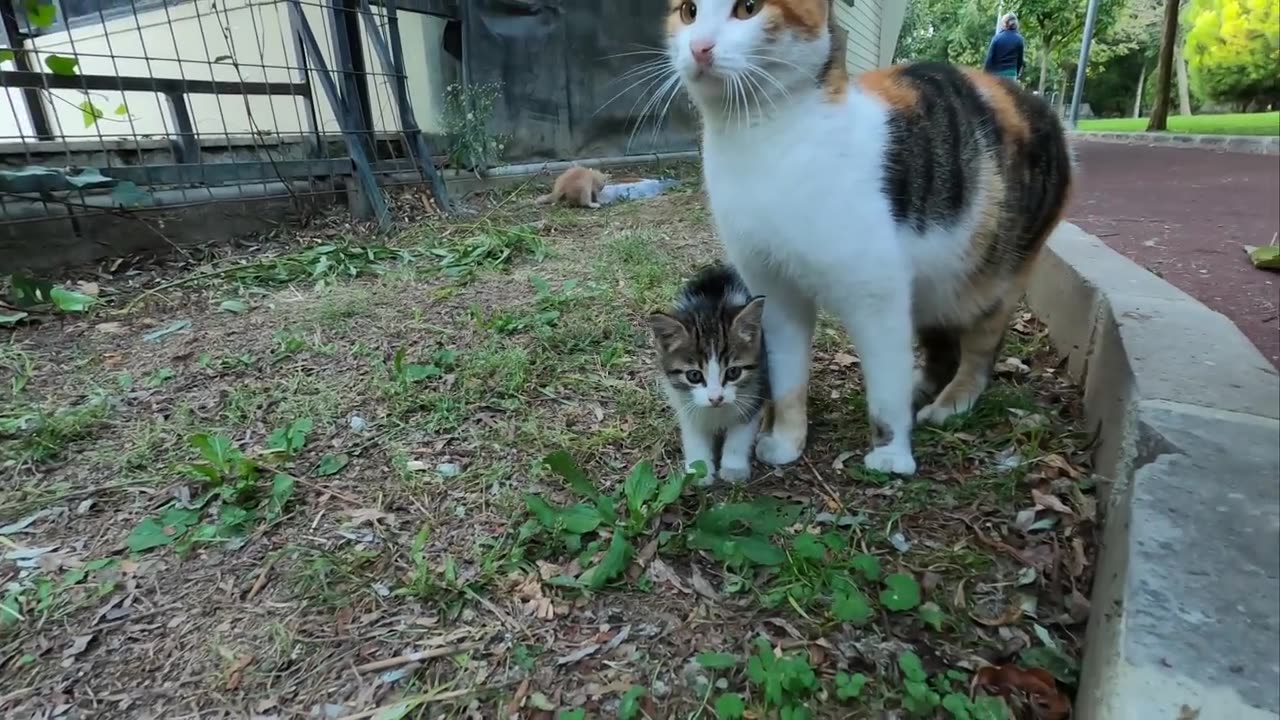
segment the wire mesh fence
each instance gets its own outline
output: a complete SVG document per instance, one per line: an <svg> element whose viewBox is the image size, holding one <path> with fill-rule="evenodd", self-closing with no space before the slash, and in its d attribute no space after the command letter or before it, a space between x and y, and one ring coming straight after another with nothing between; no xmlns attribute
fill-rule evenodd
<svg viewBox="0 0 1280 720"><path fill-rule="evenodd" d="M450 10L447 4L415 2L410 12L387 0L0 0L4 28L0 67L0 250L43 233L62 243L68 233L83 238L100 220L145 210L232 204L251 216L255 203L328 198L342 192L383 223L388 216L384 188L401 184L426 185L439 207L449 209L444 185L432 159L430 133L439 130L443 87L457 72L440 43Z"/></svg>

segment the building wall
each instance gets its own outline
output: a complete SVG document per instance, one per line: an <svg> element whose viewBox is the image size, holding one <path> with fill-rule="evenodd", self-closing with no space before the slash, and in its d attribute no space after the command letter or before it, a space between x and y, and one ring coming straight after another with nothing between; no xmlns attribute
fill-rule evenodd
<svg viewBox="0 0 1280 720"><path fill-rule="evenodd" d="M303 102L299 98L235 95L234 85L242 74L245 81L297 81L300 73L285 66L296 66L287 1L279 0L222 0L214 12L206 1L154 8L43 35L27 46L41 71L48 55L75 56L80 74L181 78L228 82L228 95L187 95L189 110L198 135L202 137L234 136L255 132L289 134L305 131L308 124ZM57 134L67 138L165 137L173 128L163 96L153 93L90 92L89 99L106 117L88 126L80 106L87 99L81 91L55 90L44 94L46 111ZM426 131L440 131L443 85L439 68L443 19L401 11L399 21L410 95L418 124ZM373 77L372 73L385 73L365 35L364 49L375 127L384 131L399 128L390 77ZM6 87L0 105L0 143L34 139L20 91ZM334 70L329 14L310 2L303 7L330 70ZM339 129L327 99L313 74L312 81L320 130L337 133ZM239 75L230 61L212 62L233 55L242 65ZM114 113L123 104L128 110L127 116ZM12 62L3 62L0 69L14 69Z"/></svg>
<svg viewBox="0 0 1280 720"><path fill-rule="evenodd" d="M833 0L836 22L847 31L846 59L849 69L855 73L890 64L904 18L907 0Z"/></svg>

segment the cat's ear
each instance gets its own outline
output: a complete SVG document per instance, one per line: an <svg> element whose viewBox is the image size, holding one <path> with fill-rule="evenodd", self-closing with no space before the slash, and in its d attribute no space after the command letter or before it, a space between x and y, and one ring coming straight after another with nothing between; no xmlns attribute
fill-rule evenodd
<svg viewBox="0 0 1280 720"><path fill-rule="evenodd" d="M665 353L678 347L688 340L688 331L678 319L664 313L653 313L646 319L660 350Z"/></svg>
<svg viewBox="0 0 1280 720"><path fill-rule="evenodd" d="M765 297L757 296L741 309L734 318L731 324L731 332L742 341L748 343L754 343L760 338L762 331L762 323Z"/></svg>

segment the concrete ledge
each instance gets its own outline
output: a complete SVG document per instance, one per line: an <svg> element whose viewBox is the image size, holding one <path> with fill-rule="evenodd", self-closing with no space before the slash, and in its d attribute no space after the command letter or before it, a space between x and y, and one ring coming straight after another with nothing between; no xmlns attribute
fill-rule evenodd
<svg viewBox="0 0 1280 720"><path fill-rule="evenodd" d="M1100 435L1095 457L1096 472L1104 479L1105 530L1097 567L1076 718L1083 720L1177 718L1183 705L1200 710L1199 720L1280 718L1280 380L1271 366L1230 321L1115 252L1074 225L1060 227L1039 261L1027 296L1033 311L1045 322L1072 375L1083 387L1087 420Z"/></svg>
<svg viewBox="0 0 1280 720"><path fill-rule="evenodd" d="M1251 136L1241 135L1208 135L1177 133L1121 132L1099 132L1077 131L1072 133L1072 141L1109 142L1136 145L1209 149L1221 152L1233 152L1268 155L1280 155L1280 137Z"/></svg>

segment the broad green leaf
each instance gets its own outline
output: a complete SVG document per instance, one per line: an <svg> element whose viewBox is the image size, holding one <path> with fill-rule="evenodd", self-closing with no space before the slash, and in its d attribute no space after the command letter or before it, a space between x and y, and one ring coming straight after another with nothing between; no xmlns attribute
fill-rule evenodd
<svg viewBox="0 0 1280 720"><path fill-rule="evenodd" d="M444 374L441 369L433 365L408 364L404 368L404 378L411 382L417 382L423 380L442 376Z"/></svg>
<svg viewBox="0 0 1280 720"><path fill-rule="evenodd" d="M659 510L666 507L679 500L682 494L686 484L686 476L682 473L673 471L662 484L658 494L657 504Z"/></svg>
<svg viewBox="0 0 1280 720"><path fill-rule="evenodd" d="M129 109L125 103L120 103L114 111L114 114L120 116L129 115Z"/></svg>
<svg viewBox="0 0 1280 720"><path fill-rule="evenodd" d="M55 23L57 15L57 10L55 4L50 0L26 0L25 7L27 18L30 24L38 28L46 28L51 26Z"/></svg>
<svg viewBox="0 0 1280 720"><path fill-rule="evenodd" d="M972 720L972 716L970 712L970 702L967 696L956 693L951 693L942 698L941 705L951 716L955 720Z"/></svg>
<svg viewBox="0 0 1280 720"><path fill-rule="evenodd" d="M1261 269L1276 270L1280 270L1280 246L1271 245L1267 246L1258 247L1248 250L1249 257L1254 266Z"/></svg>
<svg viewBox="0 0 1280 720"><path fill-rule="evenodd" d="M197 449L203 458L217 469L225 473L231 469L231 461L239 457L239 452L235 450L231 440L221 435L212 435L201 433L193 436L190 440L190 444Z"/></svg>
<svg viewBox="0 0 1280 720"><path fill-rule="evenodd" d="M559 476L576 492L583 497L592 500L595 504L604 522L609 525L617 524L617 514L611 499L602 496L599 492L589 481L568 452L560 451L547 456L543 461L543 465Z"/></svg>
<svg viewBox="0 0 1280 720"><path fill-rule="evenodd" d="M182 532L175 531L171 533L167 533L164 526L155 518L146 518L130 534L125 541L126 546L133 552L142 552L149 549L170 544L176 541L187 528L182 528Z"/></svg>
<svg viewBox="0 0 1280 720"><path fill-rule="evenodd" d="M927 678L922 662L918 655L911 651L905 651L899 656L898 663L899 667L902 671L905 679L917 683L924 683Z"/></svg>
<svg viewBox="0 0 1280 720"><path fill-rule="evenodd" d="M1012 715L1003 699L999 697L980 697L973 702L970 709L973 720L1006 720Z"/></svg>
<svg viewBox="0 0 1280 720"><path fill-rule="evenodd" d="M556 529L560 516L560 512L536 495L528 494L526 497L526 506L530 512L545 529L552 530Z"/></svg>
<svg viewBox="0 0 1280 720"><path fill-rule="evenodd" d="M15 310L11 311L10 310L0 309L0 326L13 325L29 316L27 312Z"/></svg>
<svg viewBox="0 0 1280 720"><path fill-rule="evenodd" d="M50 289L49 294L50 300L57 309L64 312L84 312L99 301L94 297L55 286Z"/></svg>
<svg viewBox="0 0 1280 720"><path fill-rule="evenodd" d="M579 580L591 590L598 590L625 570L629 564L632 553L632 548L628 540L619 532L615 532L608 549L598 564L582 573Z"/></svg>
<svg viewBox="0 0 1280 720"><path fill-rule="evenodd" d="M278 429L269 435L267 442L268 449L282 451L290 455L295 454L305 446L307 435L313 428L313 421L309 418L303 418L293 422L284 428Z"/></svg>
<svg viewBox="0 0 1280 720"><path fill-rule="evenodd" d="M924 622L938 632L942 631L946 616L938 605L932 602L928 602L921 605L918 610L918 613Z"/></svg>
<svg viewBox="0 0 1280 720"><path fill-rule="evenodd" d="M631 687L622 697L619 705L618 714L619 720L636 720L640 717L641 711L640 701L646 694L646 687L639 685Z"/></svg>
<svg viewBox="0 0 1280 720"><path fill-rule="evenodd" d="M16 57L15 52L10 49L5 48L0 50L0 62L13 61Z"/></svg>
<svg viewBox="0 0 1280 720"><path fill-rule="evenodd" d="M719 696L715 702L714 709L716 716L719 720L741 720L744 716L746 709L745 701L739 694L733 693L727 693Z"/></svg>
<svg viewBox="0 0 1280 720"><path fill-rule="evenodd" d="M557 713L556 720L586 720L586 713L584 709L580 708L568 710L563 710Z"/></svg>
<svg viewBox="0 0 1280 720"><path fill-rule="evenodd" d="M823 560L826 554L826 549L822 542L814 535L806 532L802 532L794 538L792 545L793 550L797 556L805 560L816 562Z"/></svg>
<svg viewBox="0 0 1280 720"><path fill-rule="evenodd" d="M105 113L90 100L85 99L78 106L82 113L85 129L95 125L99 119L105 117Z"/></svg>
<svg viewBox="0 0 1280 720"><path fill-rule="evenodd" d="M737 666L738 660L734 655L726 653L719 653L705 652L697 655L696 660L698 664L707 669L727 669Z"/></svg>
<svg viewBox="0 0 1280 720"><path fill-rule="evenodd" d="M630 512L634 516L640 515L645 504L649 502L658 489L658 481L654 473L652 461L645 460L635 466L624 482L624 492Z"/></svg>
<svg viewBox="0 0 1280 720"><path fill-rule="evenodd" d="M782 708L779 716L781 720L809 720L811 715L808 709L802 705L787 705Z"/></svg>
<svg viewBox="0 0 1280 720"><path fill-rule="evenodd" d="M865 595L855 587L837 591L832 600L832 614L837 620L859 626L864 625L873 617L874 613Z"/></svg>
<svg viewBox="0 0 1280 720"><path fill-rule="evenodd" d="M241 314L248 311L249 305L243 301L234 299L222 301L219 305L220 310L234 314Z"/></svg>
<svg viewBox="0 0 1280 720"><path fill-rule="evenodd" d="M273 520L283 515L284 508L292 496L295 490L295 482L293 478L287 475L278 473L273 478L268 504L268 519Z"/></svg>
<svg viewBox="0 0 1280 720"><path fill-rule="evenodd" d="M61 76L74 76L79 62L77 58L57 55L51 55L45 58L45 64L53 74Z"/></svg>
<svg viewBox="0 0 1280 720"><path fill-rule="evenodd" d="M786 554L782 549L763 537L747 536L736 539L740 553L750 561L758 565L771 566L781 565L786 562Z"/></svg>
<svg viewBox="0 0 1280 720"><path fill-rule="evenodd" d="M350 463L350 458L343 453L338 455L325 455L321 460L316 470L316 475L320 477L325 477L335 475L346 467Z"/></svg>
<svg viewBox="0 0 1280 720"><path fill-rule="evenodd" d="M875 556L865 554L861 554L854 557L851 561L850 566L862 577L868 581L873 582L878 581L881 576L881 567L879 559Z"/></svg>
<svg viewBox="0 0 1280 720"><path fill-rule="evenodd" d="M601 523L601 517L598 511L592 506L584 503L580 503L563 510L560 515L560 520L565 531L576 534L583 534L596 529Z"/></svg>
<svg viewBox="0 0 1280 720"><path fill-rule="evenodd" d="M858 698L869 679L863 673L850 674L842 672L838 672L835 679L836 693L837 698L841 700L845 700Z"/></svg>
<svg viewBox="0 0 1280 720"><path fill-rule="evenodd" d="M892 574L885 578L884 583L886 587L880 593L879 600L886 609L896 612L911 610L920 604L920 586L913 576L905 574Z"/></svg>

